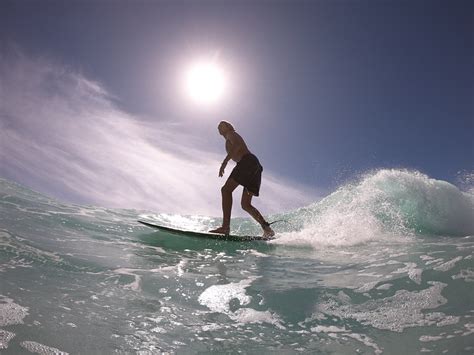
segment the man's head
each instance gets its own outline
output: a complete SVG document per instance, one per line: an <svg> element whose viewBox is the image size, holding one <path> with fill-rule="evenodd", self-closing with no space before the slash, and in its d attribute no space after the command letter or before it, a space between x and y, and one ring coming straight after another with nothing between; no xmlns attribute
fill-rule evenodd
<svg viewBox="0 0 474 355"><path fill-rule="evenodd" d="M220 135L225 136L228 132L235 131L235 130L232 124L226 121L221 121L218 125L218 130Z"/></svg>

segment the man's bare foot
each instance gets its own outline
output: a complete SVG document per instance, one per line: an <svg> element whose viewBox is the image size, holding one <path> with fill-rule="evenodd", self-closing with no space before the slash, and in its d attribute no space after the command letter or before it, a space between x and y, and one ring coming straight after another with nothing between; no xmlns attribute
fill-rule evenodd
<svg viewBox="0 0 474 355"><path fill-rule="evenodd" d="M210 231L208 232L211 233L221 234L228 235L230 233L230 229L231 228L222 226L218 228Z"/></svg>
<svg viewBox="0 0 474 355"><path fill-rule="evenodd" d="M263 238L267 239L271 239L275 234L275 233L272 228L269 225L263 228L264 232L263 234Z"/></svg>

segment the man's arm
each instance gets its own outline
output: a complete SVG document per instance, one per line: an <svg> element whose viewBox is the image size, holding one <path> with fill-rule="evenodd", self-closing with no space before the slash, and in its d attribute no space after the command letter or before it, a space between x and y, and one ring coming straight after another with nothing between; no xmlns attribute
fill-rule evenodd
<svg viewBox="0 0 474 355"><path fill-rule="evenodd" d="M227 164L230 159L231 161L231 156L229 153L225 158L222 164L222 165L226 165Z"/></svg>
<svg viewBox="0 0 474 355"><path fill-rule="evenodd" d="M228 154L222 163L219 171L219 177L222 177L224 175L225 169L226 166L228 162L231 158L230 154Z"/></svg>

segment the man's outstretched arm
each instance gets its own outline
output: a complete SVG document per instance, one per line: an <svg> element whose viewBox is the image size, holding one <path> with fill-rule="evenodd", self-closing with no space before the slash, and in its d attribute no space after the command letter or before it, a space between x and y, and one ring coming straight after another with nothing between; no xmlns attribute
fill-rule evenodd
<svg viewBox="0 0 474 355"><path fill-rule="evenodd" d="M228 154L222 163L219 171L219 177L222 177L224 175L225 169L226 166L228 162L231 158L230 154Z"/></svg>

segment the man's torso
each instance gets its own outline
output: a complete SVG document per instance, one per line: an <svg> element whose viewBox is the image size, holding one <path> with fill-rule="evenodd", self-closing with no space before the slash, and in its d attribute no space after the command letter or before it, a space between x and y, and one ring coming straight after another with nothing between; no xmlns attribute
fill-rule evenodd
<svg viewBox="0 0 474 355"><path fill-rule="evenodd" d="M235 134L237 142L238 149L234 150L233 148L233 144L231 143L229 139L226 139L226 150L229 155L233 161L238 162L247 154L251 154L245 142L241 136L238 133L234 132L232 133Z"/></svg>

